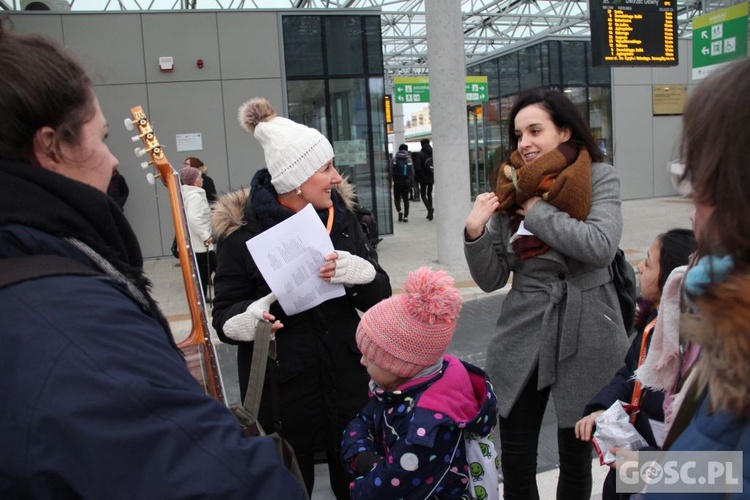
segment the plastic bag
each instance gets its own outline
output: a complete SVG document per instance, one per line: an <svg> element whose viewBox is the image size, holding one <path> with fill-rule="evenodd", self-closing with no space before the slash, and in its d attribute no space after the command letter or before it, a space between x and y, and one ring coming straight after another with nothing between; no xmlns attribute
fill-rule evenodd
<svg viewBox="0 0 750 500"><path fill-rule="evenodd" d="M616 401L612 406L596 418L596 427L592 441L599 456L601 465L609 464L615 461L616 455L610 452L610 448L618 448L636 451L649 445L646 441L638 432L630 421L630 417L627 410L635 408L630 405L626 405L620 401Z"/></svg>

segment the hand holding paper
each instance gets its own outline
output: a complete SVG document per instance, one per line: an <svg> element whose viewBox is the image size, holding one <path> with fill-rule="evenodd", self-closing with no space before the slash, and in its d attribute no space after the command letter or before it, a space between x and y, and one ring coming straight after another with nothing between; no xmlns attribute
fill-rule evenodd
<svg viewBox="0 0 750 500"><path fill-rule="evenodd" d="M325 257L327 262L333 261L335 265L333 276L329 277L331 283L340 283L346 285L355 285L366 284L372 282L376 275L376 271L373 265L366 260L347 251L337 251ZM325 265L322 270L326 269Z"/></svg>

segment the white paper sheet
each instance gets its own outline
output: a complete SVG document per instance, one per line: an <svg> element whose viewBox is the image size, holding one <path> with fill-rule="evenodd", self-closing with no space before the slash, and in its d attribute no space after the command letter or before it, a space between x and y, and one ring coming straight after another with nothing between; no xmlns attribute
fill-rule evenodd
<svg viewBox="0 0 750 500"><path fill-rule="evenodd" d="M328 300L345 294L344 286L340 284L332 284L319 277L319 269L324 263L324 256L335 251L329 236L319 217L312 206L308 204L305 208L286 220L270 228L245 243L261 273L287 315L292 315L302 312Z"/></svg>

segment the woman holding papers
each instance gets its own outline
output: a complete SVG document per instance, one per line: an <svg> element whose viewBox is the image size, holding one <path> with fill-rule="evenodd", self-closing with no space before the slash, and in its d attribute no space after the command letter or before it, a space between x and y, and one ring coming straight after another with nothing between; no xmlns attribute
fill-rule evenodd
<svg viewBox="0 0 750 500"><path fill-rule="evenodd" d="M277 116L266 99L255 98L242 105L239 114L240 124L263 145L267 167L255 173L250 188L222 195L215 206L213 225L218 261L215 279L215 301L212 323L223 341L238 345L238 368L241 393L244 397L250 369L253 337L259 318L280 322L283 327L276 335L278 356L277 373L279 409L284 435L294 447L309 493L313 489L315 452L326 452L332 488L338 499L348 498L348 485L351 478L340 465L338 449L344 427L364 406L368 400L367 372L359 363L361 356L354 339L359 317L357 310L364 311L391 295L389 277L381 267L351 208L353 192L338 173L333 163L334 152L329 142L319 131ZM328 256L318 275L327 282L344 284L346 294L289 317L283 311L246 247L248 240L294 215L311 203L329 234L335 251ZM274 430L272 396L267 384L262 396L259 420L265 430Z"/></svg>

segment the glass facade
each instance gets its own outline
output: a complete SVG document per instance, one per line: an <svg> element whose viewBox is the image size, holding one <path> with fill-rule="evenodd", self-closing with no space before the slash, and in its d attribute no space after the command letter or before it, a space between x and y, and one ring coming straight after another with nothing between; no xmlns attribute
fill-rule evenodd
<svg viewBox="0 0 750 500"><path fill-rule="evenodd" d="M510 157L508 117L516 95L522 90L538 87L556 89L564 92L576 105L588 122L607 162L612 163L612 130L611 73L609 67L593 67L591 63L591 43L583 40L549 40L467 67L467 75L487 75L489 85L489 101L481 104L468 104L467 109L469 136L469 155L471 162L470 174L472 197L490 189L489 178L492 168L500 165Z"/></svg>
<svg viewBox="0 0 750 500"><path fill-rule="evenodd" d="M336 168L355 185L360 205L375 212L380 234L393 233L388 170L387 142L383 104L385 95L384 82L380 17L375 15L285 15L282 18L289 118L319 130L327 136L334 146Z"/></svg>

